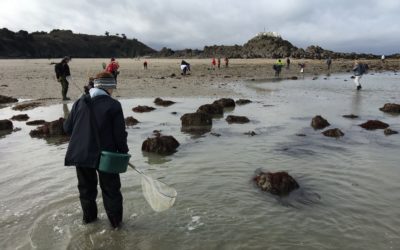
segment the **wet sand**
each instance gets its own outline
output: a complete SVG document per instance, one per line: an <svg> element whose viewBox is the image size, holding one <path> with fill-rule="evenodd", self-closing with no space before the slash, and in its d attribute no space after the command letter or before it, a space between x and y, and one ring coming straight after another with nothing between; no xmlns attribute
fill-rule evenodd
<svg viewBox="0 0 400 250"><path fill-rule="evenodd" d="M189 97L200 96L205 97L241 95L234 90L235 85L245 81L274 79L274 73L272 66L276 59L231 59L228 68L223 65L223 61L220 69L212 70L211 65L211 59L188 59L192 70L188 76L181 76L179 67L181 59L141 59L120 59L120 74L118 78L118 88L114 95L118 98L157 97ZM44 104L61 103L61 85L55 80L54 66L50 62L58 62L60 59L13 59L11 60L0 60L0 91L2 95L12 96L20 99L39 100ZM102 62L108 63L108 59L74 59L69 63L73 80L69 86L68 95L73 101L81 95L83 87L87 82L88 77L102 71ZM349 72L353 65L353 60L333 60L332 67L329 72L324 60L296 60L292 59L290 69L283 68L280 78L302 77L299 70L298 62L306 62L305 77L309 76L342 72ZM384 66L379 60L366 61L373 70L399 70L399 60L387 60ZM148 61L148 70L143 69L144 60Z"/></svg>

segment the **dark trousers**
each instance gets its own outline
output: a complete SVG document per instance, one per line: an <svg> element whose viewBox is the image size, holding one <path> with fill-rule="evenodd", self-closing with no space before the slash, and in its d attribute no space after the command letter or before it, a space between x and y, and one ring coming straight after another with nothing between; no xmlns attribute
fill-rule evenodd
<svg viewBox="0 0 400 250"><path fill-rule="evenodd" d="M109 220L113 227L117 227L122 220L123 210L123 198L120 190L121 186L119 174L115 174L105 173L93 168L76 167L78 182L78 190L79 190L81 206L83 211L83 220L85 223L89 223L97 219L97 205L96 203L98 175L102 192L104 207Z"/></svg>
<svg viewBox="0 0 400 250"><path fill-rule="evenodd" d="M66 79L65 77L60 77L60 80L59 80L62 87L62 96L64 100L67 96L68 89L69 85L69 83Z"/></svg>

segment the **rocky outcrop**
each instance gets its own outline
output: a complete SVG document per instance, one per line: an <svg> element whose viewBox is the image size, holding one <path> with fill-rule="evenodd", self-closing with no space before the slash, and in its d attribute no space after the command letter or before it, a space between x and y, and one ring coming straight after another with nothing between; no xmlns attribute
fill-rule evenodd
<svg viewBox="0 0 400 250"><path fill-rule="evenodd" d="M134 126L139 123L139 121L133 117L132 116L128 116L130 117L125 118L125 122L126 126Z"/></svg>
<svg viewBox="0 0 400 250"><path fill-rule="evenodd" d="M33 109L41 105L41 103L39 102L29 102L27 103L23 103L15 105L12 109L15 110L22 111L26 110Z"/></svg>
<svg viewBox="0 0 400 250"><path fill-rule="evenodd" d="M227 116L226 121L230 124L235 123L239 124L242 124L250 122L250 121L247 117L243 116L238 116L231 115Z"/></svg>
<svg viewBox="0 0 400 250"><path fill-rule="evenodd" d="M268 172L267 173L261 172L252 179L256 182L255 183L262 191L266 191L271 193L272 194L282 196L287 195L292 191L299 188L299 186L295 179L292 177L286 172L282 171L283 172L278 172L274 173Z"/></svg>
<svg viewBox="0 0 400 250"><path fill-rule="evenodd" d="M60 136L67 136L64 131L63 128L64 118L58 118L60 119L51 122L47 122L43 125L34 130L30 130L30 135L31 137L44 138Z"/></svg>
<svg viewBox="0 0 400 250"><path fill-rule="evenodd" d="M340 129L336 128L334 129L330 129L323 132L322 133L324 136L338 138L344 136L344 134Z"/></svg>
<svg viewBox="0 0 400 250"><path fill-rule="evenodd" d="M222 116L223 114L223 107L218 104L212 103L214 104L207 104L200 106L196 112L199 113L205 113L212 116Z"/></svg>
<svg viewBox="0 0 400 250"><path fill-rule="evenodd" d="M387 129L384 129L384 133L385 135L389 135L398 134L398 131L393 130L389 128L385 128Z"/></svg>
<svg viewBox="0 0 400 250"><path fill-rule="evenodd" d="M369 130L384 129L389 127L389 125L388 124L378 120L369 120L365 123L358 125L367 130Z"/></svg>
<svg viewBox="0 0 400 250"><path fill-rule="evenodd" d="M21 114L17 115L13 115L15 116L11 117L11 120L20 121L25 121L29 119L29 116L26 114Z"/></svg>
<svg viewBox="0 0 400 250"><path fill-rule="evenodd" d="M166 107L171 105L175 103L175 102L168 100L164 100L158 97L158 99L157 97L154 101L154 103L157 105Z"/></svg>
<svg viewBox="0 0 400 250"><path fill-rule="evenodd" d="M221 98L221 99L214 101L213 104L217 104L221 106L223 108L234 108L235 106L235 101L233 99L229 98Z"/></svg>
<svg viewBox="0 0 400 250"><path fill-rule="evenodd" d="M0 131L3 130L12 130L13 128L13 124L10 120L4 119L6 120L0 120Z"/></svg>
<svg viewBox="0 0 400 250"><path fill-rule="evenodd" d="M239 105L243 105L253 102L251 100L245 99L238 99L240 100L236 100L236 104Z"/></svg>
<svg viewBox="0 0 400 250"><path fill-rule="evenodd" d="M15 98L2 95L0 95L0 104L11 103L18 102L18 99Z"/></svg>
<svg viewBox="0 0 400 250"><path fill-rule="evenodd" d="M34 126L39 125L45 124L47 122L44 120L36 120L32 121L26 122L26 125Z"/></svg>
<svg viewBox="0 0 400 250"><path fill-rule="evenodd" d="M139 113L148 112L150 112L156 109L153 107L147 106L143 106L139 105L139 106L133 108L132 111Z"/></svg>
<svg viewBox="0 0 400 250"><path fill-rule="evenodd" d="M314 117L311 122L311 126L315 129L317 130L319 129L323 129L329 126L330 126L329 122L321 116L319 115L318 115Z"/></svg>
<svg viewBox="0 0 400 250"><path fill-rule="evenodd" d="M181 119L181 125L182 125L181 129L183 132L196 133L204 133L210 131L212 126L212 116L209 115L205 113L188 113L183 115L180 119Z"/></svg>
<svg viewBox="0 0 400 250"><path fill-rule="evenodd" d="M400 104L390 103L385 103L387 104L383 104L385 105L379 109L383 112L390 113L395 113L400 114Z"/></svg>
<svg viewBox="0 0 400 250"><path fill-rule="evenodd" d="M155 153L159 154L166 155L174 153L179 146L180 145L178 141L172 136L166 136L158 134L156 134L156 136L152 138L147 138L142 144L142 151Z"/></svg>

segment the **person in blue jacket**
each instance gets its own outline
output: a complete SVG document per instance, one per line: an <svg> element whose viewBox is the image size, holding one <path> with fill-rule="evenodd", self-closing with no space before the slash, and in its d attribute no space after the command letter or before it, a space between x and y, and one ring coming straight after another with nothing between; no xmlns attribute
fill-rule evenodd
<svg viewBox="0 0 400 250"><path fill-rule="evenodd" d="M99 180L103 198L103 202L106 213L111 224L115 228L119 227L122 221L123 211L123 198L120 190L121 186L120 178L119 174L106 173L98 170L99 158L101 150L122 153L127 153L129 150L127 144L127 133L125 129L125 122L121 104L110 96L116 87L116 82L113 75L106 72L102 72L97 75L94 80L94 87L89 90L89 94L84 95L74 103L70 113L67 119L64 123L64 131L71 136L67 151L65 158L65 166L76 166L80 202L83 212L83 223L90 223L96 220L98 212L96 203L97 189L97 184ZM95 131L92 129L91 116L97 125L100 144L100 149L96 140ZM90 115L91 110L89 105L92 105L93 116Z"/></svg>

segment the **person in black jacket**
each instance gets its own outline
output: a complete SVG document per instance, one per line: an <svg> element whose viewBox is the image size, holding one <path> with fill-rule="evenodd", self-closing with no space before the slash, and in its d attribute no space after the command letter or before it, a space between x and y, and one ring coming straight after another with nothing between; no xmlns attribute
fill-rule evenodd
<svg viewBox="0 0 400 250"><path fill-rule="evenodd" d="M107 151L125 153L129 151L127 144L127 133L125 129L125 122L121 104L116 100L111 97L112 92L116 87L115 79L111 73L102 72L97 75L94 80L94 88L89 89L89 94L84 95L73 104L70 114L64 124L64 131L71 136L67 151L65 158L65 166L76 166L81 206L83 211L83 221L85 224L97 220L97 207L96 202L98 177L100 182L105 210L111 225L115 228L119 226L122 220L123 210L123 198L120 190L121 186L119 174L114 174L102 172L98 170L99 156L101 151ZM91 113L90 105L92 105L93 115L94 121L97 125L100 144L100 148L98 147L95 132L92 128L90 111Z"/></svg>
<svg viewBox="0 0 400 250"><path fill-rule="evenodd" d="M67 95L69 83L67 79L71 74L70 75L70 70L68 64L70 60L70 57L67 57L67 56L63 58L61 62L55 65L55 70L57 81L60 82L60 83L62 87L62 99L65 100L69 100L71 99L67 97Z"/></svg>

